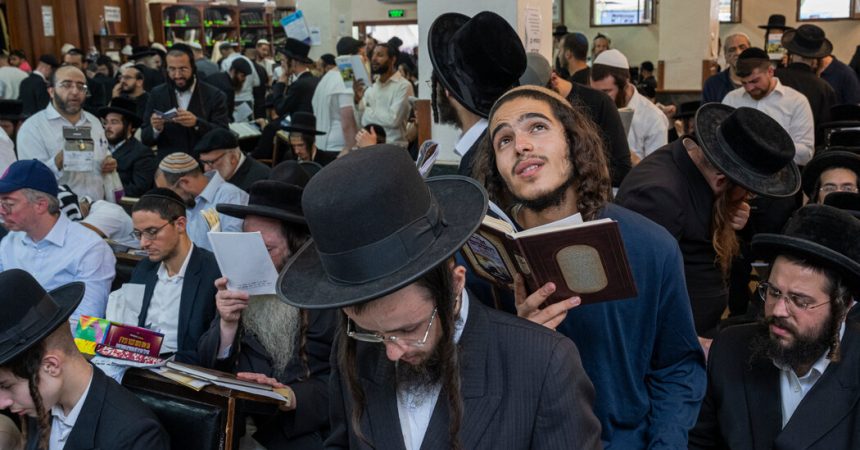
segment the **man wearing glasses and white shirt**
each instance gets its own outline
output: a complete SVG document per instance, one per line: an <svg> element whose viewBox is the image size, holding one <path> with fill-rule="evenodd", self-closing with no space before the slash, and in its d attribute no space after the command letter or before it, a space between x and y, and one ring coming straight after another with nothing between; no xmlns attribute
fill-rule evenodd
<svg viewBox="0 0 860 450"><path fill-rule="evenodd" d="M88 91L85 74L74 66L65 66L56 70L52 76L51 85L48 89L52 101L45 109L32 116L23 123L17 137L18 159L38 159L51 169L60 184L68 185L71 190L80 196L88 196L94 199L106 199L103 175L116 171L117 161L108 154L107 143L101 123L98 118L82 109ZM64 149L67 145L63 130L73 128L88 128L92 148L86 148L85 139L77 142L84 147L76 159L92 165L88 171L81 170L80 164L74 163Z"/></svg>

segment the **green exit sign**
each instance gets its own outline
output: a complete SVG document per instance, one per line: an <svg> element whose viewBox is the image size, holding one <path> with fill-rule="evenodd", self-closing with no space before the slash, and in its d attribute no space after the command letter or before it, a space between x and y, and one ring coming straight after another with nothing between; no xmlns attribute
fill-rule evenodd
<svg viewBox="0 0 860 450"><path fill-rule="evenodd" d="M392 9L388 10L388 17L391 18L403 18L405 15L405 10L403 9Z"/></svg>

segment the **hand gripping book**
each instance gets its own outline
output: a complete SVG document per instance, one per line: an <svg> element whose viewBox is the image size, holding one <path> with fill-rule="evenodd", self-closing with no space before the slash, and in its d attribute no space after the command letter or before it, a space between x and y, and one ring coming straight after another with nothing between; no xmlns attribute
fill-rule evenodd
<svg viewBox="0 0 860 450"><path fill-rule="evenodd" d="M463 252L476 274L494 284L513 290L514 273L522 274L526 282L528 292L532 293L548 282L556 283L556 291L543 306L547 306L573 296L580 296L583 304L587 304L635 297L637 292L617 222L611 219L603 219L579 223L562 223L555 226L544 226L518 232L509 223L486 215L477 232L471 236L463 248Z"/></svg>

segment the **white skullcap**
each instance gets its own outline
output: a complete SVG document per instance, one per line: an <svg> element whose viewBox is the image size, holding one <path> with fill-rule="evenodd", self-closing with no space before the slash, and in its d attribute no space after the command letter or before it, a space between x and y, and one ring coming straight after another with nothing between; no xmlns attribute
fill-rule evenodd
<svg viewBox="0 0 860 450"><path fill-rule="evenodd" d="M597 65L598 64L613 67L624 69L629 69L629 64L627 59L618 49L611 49L601 52L595 59L593 64Z"/></svg>
<svg viewBox="0 0 860 450"><path fill-rule="evenodd" d="M123 47L120 53L123 55L130 56L134 54L133 48L131 45L127 45Z"/></svg>
<svg viewBox="0 0 860 450"><path fill-rule="evenodd" d="M196 41L194 41L187 44L192 48L196 50L203 50L203 49L202 45L198 42Z"/></svg>

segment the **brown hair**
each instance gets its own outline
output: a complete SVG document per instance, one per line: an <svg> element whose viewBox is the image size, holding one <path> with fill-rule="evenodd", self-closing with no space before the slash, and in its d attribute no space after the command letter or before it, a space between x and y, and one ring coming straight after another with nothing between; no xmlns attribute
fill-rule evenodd
<svg viewBox="0 0 860 450"><path fill-rule="evenodd" d="M615 98L612 99L618 109L626 106L625 100L626 100L625 88L629 81L630 77L629 69L625 69L601 64L594 64L591 70L591 80L599 81L611 76L615 85L618 89L618 93Z"/></svg>
<svg viewBox="0 0 860 450"><path fill-rule="evenodd" d="M770 61L766 59L752 58L748 58L746 59L739 59L736 64L736 73L738 77L743 78L750 76L755 69L758 69L765 73L771 65Z"/></svg>
<svg viewBox="0 0 860 450"><path fill-rule="evenodd" d="M569 151L569 159L572 165L573 184L576 194L576 207L585 220L592 220L611 198L611 183L601 134L594 123L582 112L577 110L565 99L554 92L544 88L532 86L525 86L509 91L496 102L489 114L490 124L496 112L501 105L518 98L529 98L547 103L555 117L563 126ZM479 147L474 166L473 175L487 190L491 200L507 211L513 206L513 199L497 168L492 138L488 133Z"/></svg>
<svg viewBox="0 0 860 450"><path fill-rule="evenodd" d="M738 206L738 202L731 202L732 187L731 186L714 200L712 211L712 219L711 223L712 231L712 244L716 253L716 257L715 264L719 265L724 281L729 278L732 261L740 252L740 246L736 231L733 227L729 219L731 214Z"/></svg>

